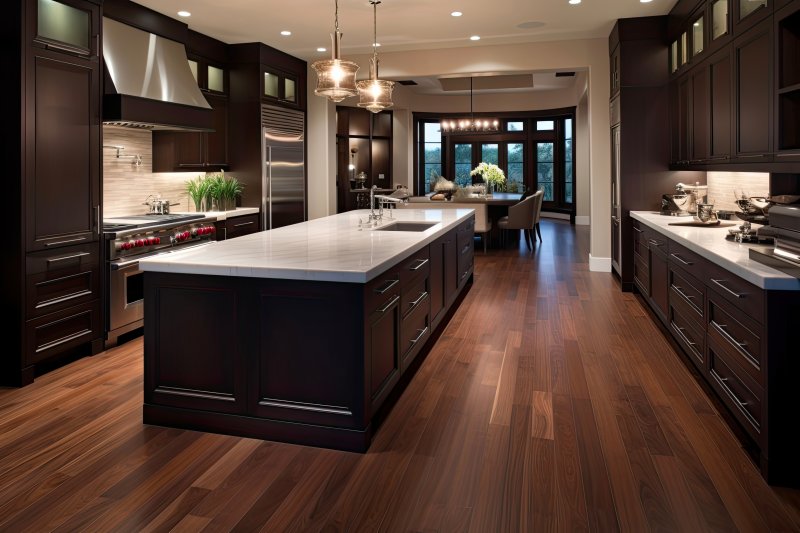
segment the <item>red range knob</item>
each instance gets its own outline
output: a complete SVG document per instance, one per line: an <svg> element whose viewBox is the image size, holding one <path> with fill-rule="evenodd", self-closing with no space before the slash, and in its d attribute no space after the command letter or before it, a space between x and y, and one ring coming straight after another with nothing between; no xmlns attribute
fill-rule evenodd
<svg viewBox="0 0 800 533"><path fill-rule="evenodd" d="M215 231L215 226L209 226L208 231L209 229L209 233L214 233Z"/></svg>
<svg viewBox="0 0 800 533"><path fill-rule="evenodd" d="M189 231L184 231L183 234L184 239L188 239L190 236L191 235Z"/></svg>
<svg viewBox="0 0 800 533"><path fill-rule="evenodd" d="M154 240L154 244L160 244L160 237L156 237L152 240Z"/></svg>
<svg viewBox="0 0 800 533"><path fill-rule="evenodd" d="M197 228L196 227L195 234L198 235L204 235L205 231L205 228L201 227Z"/></svg>

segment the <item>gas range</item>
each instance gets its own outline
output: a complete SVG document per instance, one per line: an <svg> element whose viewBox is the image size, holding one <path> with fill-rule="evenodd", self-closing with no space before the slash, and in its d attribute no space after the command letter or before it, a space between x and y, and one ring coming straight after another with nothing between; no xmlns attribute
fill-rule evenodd
<svg viewBox="0 0 800 533"><path fill-rule="evenodd" d="M168 249L214 240L215 236L215 218L199 214L168 214L166 215L136 215L111 218L103 220L103 232L108 243L108 259L112 261L135 257L139 258L161 252L173 251Z"/></svg>

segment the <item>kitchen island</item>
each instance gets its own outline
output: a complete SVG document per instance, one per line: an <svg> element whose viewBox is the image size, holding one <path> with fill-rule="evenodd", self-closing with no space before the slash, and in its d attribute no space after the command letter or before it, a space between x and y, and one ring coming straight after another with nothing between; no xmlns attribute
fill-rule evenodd
<svg viewBox="0 0 800 533"><path fill-rule="evenodd" d="M796 430L797 387L800 374L800 360L797 356L797 328L800 323L800 280L750 258L750 249L770 249L773 245L740 243L727 239L728 231L742 223L737 220L723 221L717 226L697 227L678 225L692 220L643 211L633 213L634 284L661 323L736 421L731 425L748 449L757 448L755 460L767 482L800 487L800 462L797 455L800 444Z"/></svg>
<svg viewBox="0 0 800 533"><path fill-rule="evenodd" d="M375 415L415 368L414 362L430 348L433 331L442 326L472 281L474 244L474 210L385 210L382 222L364 227L369 210L353 211L141 261L140 268L145 271L145 378L144 423L162 425L364 452L370 445Z"/></svg>

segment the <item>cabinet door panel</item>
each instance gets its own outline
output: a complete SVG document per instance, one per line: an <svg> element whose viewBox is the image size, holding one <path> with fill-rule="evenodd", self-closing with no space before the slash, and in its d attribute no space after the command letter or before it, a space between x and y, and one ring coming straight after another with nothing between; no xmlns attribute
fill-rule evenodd
<svg viewBox="0 0 800 533"><path fill-rule="evenodd" d="M399 332L400 316L399 298L395 297L389 304L376 310L369 319L368 332L371 367L369 379L373 413L380 404L399 378L400 368Z"/></svg>
<svg viewBox="0 0 800 533"><path fill-rule="evenodd" d="M772 80L772 21L767 21L748 32L742 38L735 40L734 49L736 60L736 154L745 161L752 160L758 161L763 160L771 153L771 142Z"/></svg>
<svg viewBox="0 0 800 533"><path fill-rule="evenodd" d="M228 165L228 103L226 98L206 96L207 99L213 110L213 126L216 131L205 134L205 148L206 150L204 163L211 167L223 167Z"/></svg>
<svg viewBox="0 0 800 533"><path fill-rule="evenodd" d="M99 209L99 109L96 65L89 62L79 64L62 61L46 52L31 59L29 98L27 104L26 163L27 243L30 250L97 240Z"/></svg>
<svg viewBox="0 0 800 533"><path fill-rule="evenodd" d="M731 151L731 138L732 88L733 84L731 55L728 48L709 60L709 72L711 119L711 134L710 157L716 159L726 159L730 157Z"/></svg>
<svg viewBox="0 0 800 533"><path fill-rule="evenodd" d="M709 88L709 72L705 65L702 65L692 73L692 150L691 159L695 161L699 160L702 161L708 159L710 155L709 145L710 115Z"/></svg>

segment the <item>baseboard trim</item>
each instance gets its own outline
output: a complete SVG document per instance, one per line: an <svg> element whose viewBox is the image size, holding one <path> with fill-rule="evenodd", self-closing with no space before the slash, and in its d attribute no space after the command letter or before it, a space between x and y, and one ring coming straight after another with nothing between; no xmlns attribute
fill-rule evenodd
<svg viewBox="0 0 800 533"><path fill-rule="evenodd" d="M541 218L545 218L565 220L570 220L570 215L566 213L559 213L553 212L541 211L540 214Z"/></svg>
<svg viewBox="0 0 800 533"><path fill-rule="evenodd" d="M589 270L595 272L611 272L611 257L594 257L590 252L589 259Z"/></svg>
<svg viewBox="0 0 800 533"><path fill-rule="evenodd" d="M590 225L590 216L576 216L575 219L575 225Z"/></svg>

